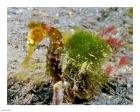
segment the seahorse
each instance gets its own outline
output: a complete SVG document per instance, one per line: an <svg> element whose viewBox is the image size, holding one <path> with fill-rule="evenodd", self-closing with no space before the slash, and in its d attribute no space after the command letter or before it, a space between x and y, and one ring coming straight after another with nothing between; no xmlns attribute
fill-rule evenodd
<svg viewBox="0 0 140 112"><path fill-rule="evenodd" d="M29 31L27 37L27 43L28 49L27 54L24 60L22 65L25 67L29 66L29 62L32 57L33 52L34 52L36 47L43 39L48 38L49 38L50 42L48 49L48 52L46 56L47 57L46 64L47 64L46 67L46 73L52 77L54 82L60 81L61 79L61 68L59 67L60 59L60 49L64 48L63 47L63 41L62 36L60 32L60 31L57 30L57 28L52 27L43 23L39 23L32 21L28 24Z"/></svg>

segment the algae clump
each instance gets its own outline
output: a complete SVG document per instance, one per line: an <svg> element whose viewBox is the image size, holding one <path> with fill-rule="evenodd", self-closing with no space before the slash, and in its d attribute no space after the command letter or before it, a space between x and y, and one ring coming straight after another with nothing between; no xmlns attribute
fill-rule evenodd
<svg viewBox="0 0 140 112"><path fill-rule="evenodd" d="M98 92L101 87L106 84L107 80L107 79L104 74L102 67L102 66L106 60L107 60L111 53L111 49L99 36L94 33L82 30L74 33L69 39L66 46L66 52L62 54L61 65L62 63L62 79L68 81L70 84L71 85L67 88L65 90L64 98L67 103L72 102L72 103L76 102L75 99L79 99L79 100L83 99L88 100L93 98Z"/></svg>

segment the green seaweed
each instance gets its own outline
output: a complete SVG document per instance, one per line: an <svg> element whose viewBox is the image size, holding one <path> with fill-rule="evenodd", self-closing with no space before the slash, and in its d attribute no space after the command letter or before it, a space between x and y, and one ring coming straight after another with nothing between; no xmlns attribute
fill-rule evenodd
<svg viewBox="0 0 140 112"><path fill-rule="evenodd" d="M74 104L75 98L84 99L88 100L91 99L98 93L102 86L106 85L108 79L109 78L105 77L104 72L102 68L102 66L111 54L111 47L106 44L99 36L94 33L82 30L83 31L76 31L69 39L66 46L66 51L62 56L62 71L63 73L62 78L70 83L70 85L69 87L65 89L65 95L64 95L66 103L67 102L73 102Z"/></svg>
<svg viewBox="0 0 140 112"><path fill-rule="evenodd" d="M96 66L101 64L106 58L107 57L109 56L111 49L99 36L94 33L85 31L77 31L79 32L75 32L75 34L73 34L69 40L69 42L67 48L69 55L69 57L73 58L79 62L80 63L82 63L86 61L91 62L94 67L96 67Z"/></svg>

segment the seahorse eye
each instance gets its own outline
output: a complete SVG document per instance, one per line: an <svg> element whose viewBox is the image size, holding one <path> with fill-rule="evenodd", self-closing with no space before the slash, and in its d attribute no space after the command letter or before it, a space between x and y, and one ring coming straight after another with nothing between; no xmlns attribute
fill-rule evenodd
<svg viewBox="0 0 140 112"><path fill-rule="evenodd" d="M33 45L35 43L33 39L28 39L27 42L27 44L29 44Z"/></svg>

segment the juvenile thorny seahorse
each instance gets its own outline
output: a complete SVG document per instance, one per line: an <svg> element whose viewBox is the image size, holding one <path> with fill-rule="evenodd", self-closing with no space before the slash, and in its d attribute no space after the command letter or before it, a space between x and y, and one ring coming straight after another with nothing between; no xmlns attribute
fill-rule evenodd
<svg viewBox="0 0 140 112"><path fill-rule="evenodd" d="M63 44L62 37L61 33L55 28L42 23L37 23L33 21L31 21L28 25L29 31L27 37L28 51L26 56L23 62L23 66L26 67L29 65L29 62L32 57L32 55L36 47L44 38L48 37L50 40L50 44L48 50L47 56L46 56L47 58L46 73L52 77L55 83L56 82L60 80L61 80L61 68L59 67L60 59L60 49L63 48Z"/></svg>

